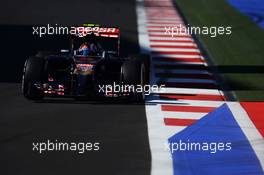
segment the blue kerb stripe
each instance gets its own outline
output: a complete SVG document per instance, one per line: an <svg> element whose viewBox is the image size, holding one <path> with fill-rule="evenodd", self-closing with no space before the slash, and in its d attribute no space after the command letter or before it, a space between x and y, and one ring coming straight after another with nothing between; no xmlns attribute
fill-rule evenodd
<svg viewBox="0 0 264 175"><path fill-rule="evenodd" d="M236 8L242 13L250 17L250 19L256 23L263 29L264 29L264 0L228 0L228 1L232 6Z"/></svg>
<svg viewBox="0 0 264 175"><path fill-rule="evenodd" d="M255 153L246 137L236 121L233 115L226 104L225 104L205 116L194 124L186 128L179 133L169 138L169 144L178 143L178 147L180 141L186 143L199 143L206 146L205 142L214 146L214 143L231 143L231 151L218 151L215 153L210 153L210 151L195 150L183 151L174 151L172 154L173 161L174 175L223 175L257 175L264 174L259 161L255 154Z"/></svg>

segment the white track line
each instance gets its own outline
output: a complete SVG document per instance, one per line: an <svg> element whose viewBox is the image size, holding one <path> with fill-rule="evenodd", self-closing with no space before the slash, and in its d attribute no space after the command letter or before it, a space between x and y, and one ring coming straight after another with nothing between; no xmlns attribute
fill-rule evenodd
<svg viewBox="0 0 264 175"><path fill-rule="evenodd" d="M162 94L196 94L213 95L219 95L221 91L213 89L204 89L188 88L174 88L166 87L162 89L161 88L158 92L157 90L157 93Z"/></svg>
<svg viewBox="0 0 264 175"><path fill-rule="evenodd" d="M148 101L151 103L156 103L169 105L176 106L189 106L206 107L219 107L226 102L222 101L211 101L195 100L174 100L176 101L168 100L154 100L156 99ZM187 110L186 112L188 112Z"/></svg>
<svg viewBox="0 0 264 175"><path fill-rule="evenodd" d="M164 121L163 116L159 106L157 105L146 105L146 112L148 123L148 130L149 140L151 152L151 175L172 175L173 173L173 168L171 155L169 151L165 151L164 146L165 143L167 143L167 139L173 134L176 132L175 127L170 131L168 131L168 130L164 124L163 125Z"/></svg>
<svg viewBox="0 0 264 175"><path fill-rule="evenodd" d="M167 118L183 119L197 119L197 120L201 118L207 114L207 113L190 112L167 112L163 111L163 116Z"/></svg>
<svg viewBox="0 0 264 175"><path fill-rule="evenodd" d="M139 36L138 38L141 51L141 53L145 53L148 54L150 53L150 49L149 38L147 29L146 16L144 8L142 5L142 2L143 4L144 0L137 0L137 4L136 8L137 14L138 15L137 22Z"/></svg>

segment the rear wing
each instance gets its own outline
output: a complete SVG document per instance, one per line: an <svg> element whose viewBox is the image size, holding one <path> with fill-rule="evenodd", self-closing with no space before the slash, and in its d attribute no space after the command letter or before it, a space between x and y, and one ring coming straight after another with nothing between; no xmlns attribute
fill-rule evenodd
<svg viewBox="0 0 264 175"><path fill-rule="evenodd" d="M106 27L85 27L81 26L83 27L76 27L76 33L77 31L76 35L80 37L85 37L83 36L89 35L93 33L96 35L94 36L109 37L118 38L120 37L120 33L119 28L110 27L112 28Z"/></svg>
<svg viewBox="0 0 264 175"><path fill-rule="evenodd" d="M105 39L109 38L110 41L116 40L116 42L114 42L115 48L116 46L115 52L116 50L119 56L120 44L120 32L119 28L115 27L102 27L98 25L90 24L85 24L82 26L76 26L75 28L75 32L71 34L79 38L82 38L92 34L92 33L97 37L102 38L101 40L103 40L103 38L107 38ZM104 40L103 42L105 42Z"/></svg>

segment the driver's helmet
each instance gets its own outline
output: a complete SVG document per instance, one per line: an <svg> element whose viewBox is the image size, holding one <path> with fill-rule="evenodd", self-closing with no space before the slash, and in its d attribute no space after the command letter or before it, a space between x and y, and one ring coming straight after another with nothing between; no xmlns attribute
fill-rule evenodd
<svg viewBox="0 0 264 175"><path fill-rule="evenodd" d="M86 35L84 38L84 42L89 43L90 51L94 53L96 53L98 51L96 37L94 33L93 33Z"/></svg>
<svg viewBox="0 0 264 175"><path fill-rule="evenodd" d="M86 56L90 55L91 53L90 47L88 43L85 43L81 45L78 51L81 55Z"/></svg>

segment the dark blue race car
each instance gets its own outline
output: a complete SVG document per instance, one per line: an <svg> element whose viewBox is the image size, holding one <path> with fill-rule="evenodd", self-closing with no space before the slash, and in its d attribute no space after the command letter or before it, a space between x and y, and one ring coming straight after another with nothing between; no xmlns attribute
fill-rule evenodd
<svg viewBox="0 0 264 175"><path fill-rule="evenodd" d="M127 57L121 57L119 53L120 33L118 28L100 27L90 27L86 33L81 35L77 34L70 37L71 48L67 50L62 50L58 53L44 52L39 52L34 56L27 59L24 66L22 84L22 91L24 96L30 100L40 100L46 97L61 97L86 98L111 97L115 97L128 98L140 101L144 99L144 92L138 90L139 86L143 86L148 83L149 75L149 58L145 55L138 55Z"/></svg>

